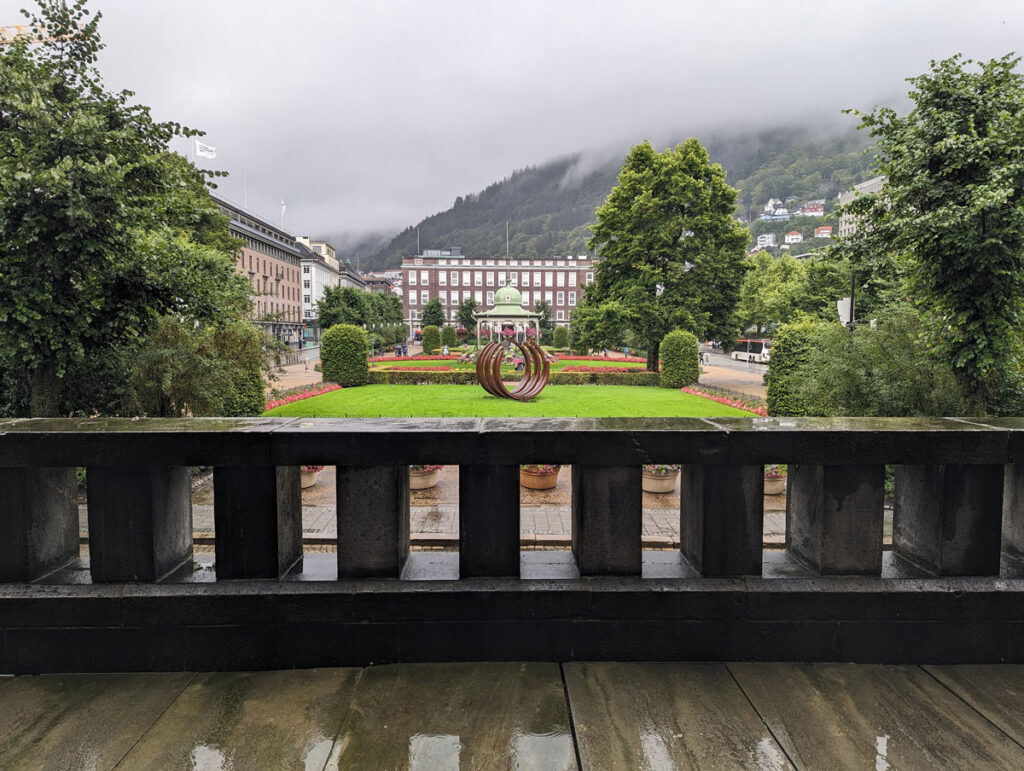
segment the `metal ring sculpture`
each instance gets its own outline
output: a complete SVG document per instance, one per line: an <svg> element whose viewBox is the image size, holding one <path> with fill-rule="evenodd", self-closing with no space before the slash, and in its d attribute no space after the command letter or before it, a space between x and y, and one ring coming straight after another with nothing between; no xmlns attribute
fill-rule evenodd
<svg viewBox="0 0 1024 771"><path fill-rule="evenodd" d="M505 351L501 343L491 341L482 349L477 359L476 368L477 379L484 390L495 396L514 399L520 401L527 401L540 393L547 383L550 375L550 363L536 342L529 340L522 344L513 339L509 341L523 353L524 363L524 376L511 393L502 382L500 370Z"/></svg>

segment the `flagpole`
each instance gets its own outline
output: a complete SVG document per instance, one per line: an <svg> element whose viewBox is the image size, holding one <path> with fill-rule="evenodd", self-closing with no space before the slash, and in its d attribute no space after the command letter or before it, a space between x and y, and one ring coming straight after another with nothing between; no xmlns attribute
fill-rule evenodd
<svg viewBox="0 0 1024 771"><path fill-rule="evenodd" d="M243 171L243 207L247 209L247 175L246 171Z"/></svg>

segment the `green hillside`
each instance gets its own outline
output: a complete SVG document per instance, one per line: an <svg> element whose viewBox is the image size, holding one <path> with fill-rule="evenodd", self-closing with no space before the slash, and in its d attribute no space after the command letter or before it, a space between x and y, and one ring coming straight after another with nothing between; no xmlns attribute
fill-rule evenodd
<svg viewBox="0 0 1024 771"><path fill-rule="evenodd" d="M596 207L603 203L615 181L627 147L621 153L580 176L577 167L582 157L570 156L518 171L478 193L457 197L452 207L400 232L370 256L360 255L362 270L399 266L402 257L416 254L417 226L422 249L459 246L464 254L477 258L494 258L506 254L505 226L508 220L510 253L514 258L536 258L554 254L585 254ZM830 209L838 193L869 177L870 157L863 153L868 137L853 130L824 137L804 129L778 129L758 133L709 135L700 139L708 147L712 160L724 166L730 183L741 190L737 216L755 220L768 198L826 199Z"/></svg>

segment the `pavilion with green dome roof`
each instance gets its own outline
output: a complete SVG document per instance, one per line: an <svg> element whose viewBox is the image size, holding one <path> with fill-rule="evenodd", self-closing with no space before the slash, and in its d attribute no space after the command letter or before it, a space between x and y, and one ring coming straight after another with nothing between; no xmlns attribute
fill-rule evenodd
<svg viewBox="0 0 1024 771"><path fill-rule="evenodd" d="M514 287L506 286L495 292L495 304L492 309L473 314L477 324L476 334L478 340L482 329L487 329L494 335L510 325L515 331L517 339L524 340L532 324L538 342L540 336L539 321L541 314L532 311L522 306L522 296L519 290Z"/></svg>

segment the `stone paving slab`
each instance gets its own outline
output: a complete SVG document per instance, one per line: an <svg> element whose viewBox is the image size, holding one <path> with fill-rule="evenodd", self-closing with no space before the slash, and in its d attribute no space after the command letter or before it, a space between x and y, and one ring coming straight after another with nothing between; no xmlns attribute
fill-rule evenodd
<svg viewBox="0 0 1024 771"><path fill-rule="evenodd" d="M606 769L786 769L793 768L724 664L673 664L567 663L563 666L583 771L602 771Z"/></svg>
<svg viewBox="0 0 1024 771"><path fill-rule="evenodd" d="M551 663L511 663L491 662L466 664L415 664L366 668L339 740L340 751L334 768L357 769L529 769L552 771L577 768L559 665Z"/></svg>
<svg viewBox="0 0 1024 771"><path fill-rule="evenodd" d="M91 675L53 675L0 678L0 769L112 769L168 708L192 680L193 675L185 673L157 674Z"/></svg>
<svg viewBox="0 0 1024 771"><path fill-rule="evenodd" d="M680 664L491 662L462 664L409 664L350 669L297 670L251 673L0 676L0 769L308 768L381 769L573 769L580 759L583 769L754 768L874 768L879 769L1024 768L1021 724L1024 666L883 666L840 664Z"/></svg>
<svg viewBox="0 0 1024 771"><path fill-rule="evenodd" d="M925 666L925 670L973 708L1024 747L1024 666L976 665L955 666Z"/></svg>
<svg viewBox="0 0 1024 771"><path fill-rule="evenodd" d="M322 769L331 758L338 732L347 715L362 669L353 668L262 672L207 673L195 678L124 759L119 769L134 770L190 768L270 770L288 768Z"/></svg>
<svg viewBox="0 0 1024 771"><path fill-rule="evenodd" d="M800 768L878 768L883 769L1024 768L1024 748L920 667L840 664L738 664L727 666L791 761ZM1007 667L1006 671L1019 676L1020 667Z"/></svg>

